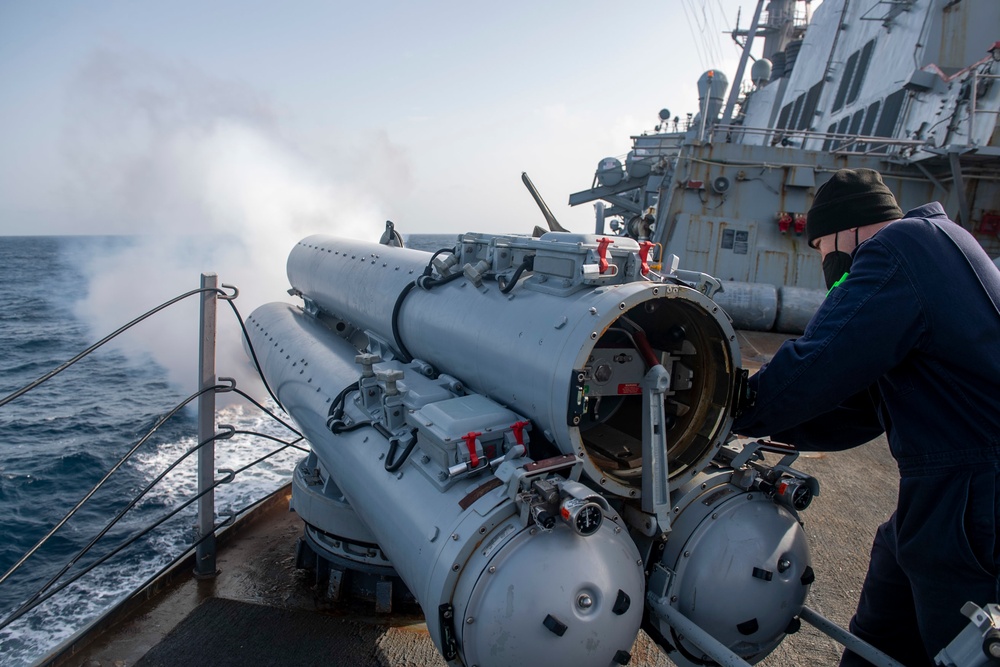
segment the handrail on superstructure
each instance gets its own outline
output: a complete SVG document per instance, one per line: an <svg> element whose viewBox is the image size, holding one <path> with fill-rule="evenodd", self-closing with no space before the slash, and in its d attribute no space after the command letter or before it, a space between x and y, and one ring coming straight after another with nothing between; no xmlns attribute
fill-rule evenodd
<svg viewBox="0 0 1000 667"><path fill-rule="evenodd" d="M801 140L803 144L808 140L844 142L848 141L878 144L885 147L908 148L916 149L927 145L927 141L915 139L904 139L896 138L833 132L823 132L811 130L778 129L774 128L762 128L731 124L727 125L718 124L712 127L714 133L737 133L754 136L770 136L770 145L781 145L782 141L797 139ZM827 152L835 152L834 149Z"/></svg>
<svg viewBox="0 0 1000 667"><path fill-rule="evenodd" d="M974 126L977 113L989 113L1000 114L1000 109L982 111L977 108L977 94L980 78L987 79L1000 79L1000 75L995 74L981 73L975 68L972 73L972 80L970 92L970 103L969 126L967 145L974 133ZM1000 115L997 119L1000 120Z"/></svg>
<svg viewBox="0 0 1000 667"><path fill-rule="evenodd" d="M235 379L224 377L215 378L214 349L216 325L215 301L219 299L227 301L240 326L255 366L269 394L275 398L264 377L242 318L234 302L240 292L236 287L224 284L219 288L214 274L202 274L202 286L173 298L139 316L43 376L0 400L0 408L38 387L126 331L170 306L194 295L201 295L203 307L200 328L203 351L207 340L211 342L210 378L204 371L208 364L203 358L199 390L184 399L159 419L75 505L59 522L0 577L1 586L52 538L141 446L145 443L171 418L193 401L210 394L214 399L204 404L211 406L212 415L199 415L199 425L212 424L208 431L199 433L198 443L169 464L158 476L137 494L83 547L67 560L61 569L15 610L0 622L1 630L114 556L195 502L202 503L201 518L208 507L212 513L200 528L198 537L190 547L198 550L199 561L207 562L214 573L214 537L217 530L233 521L237 515L256 504L258 499L216 525L214 518L214 489L220 485L230 483L235 476L290 447L309 451L297 444L303 439L302 434L248 394L236 388ZM58 584L59 580L72 568L147 494L187 457L214 447L214 442L231 438L235 434L253 435L279 442L281 447L236 470L218 470L225 476L216 480L213 454L207 467L200 466L198 491L194 496L126 539L114 548ZM235 392L297 436L294 440L286 441L264 433L249 431L237 431L233 426L221 425L222 432L215 432L214 395L219 392ZM183 552L173 563L185 557ZM196 574L206 574L199 570L196 564ZM210 552L203 548L208 543Z"/></svg>
<svg viewBox="0 0 1000 667"><path fill-rule="evenodd" d="M839 155L847 153L855 155L885 154L907 150L914 151L928 146L927 141L915 139L903 139L845 133L753 127L734 124L716 124L711 129L707 143L711 143L717 135L727 135L762 136L768 138L768 144L775 146L793 140L799 140L803 143L810 140L836 142L827 152ZM637 158L674 157L686 143L684 133L676 132L632 136L632 151Z"/></svg>

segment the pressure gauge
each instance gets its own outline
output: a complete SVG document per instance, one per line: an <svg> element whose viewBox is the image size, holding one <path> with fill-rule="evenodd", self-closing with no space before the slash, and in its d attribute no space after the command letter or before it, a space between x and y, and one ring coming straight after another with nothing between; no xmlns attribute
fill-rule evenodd
<svg viewBox="0 0 1000 667"><path fill-rule="evenodd" d="M582 536L589 536L598 531L603 520L603 513L601 507L595 502L575 498L571 498L564 501L560 508L560 514L563 520Z"/></svg>

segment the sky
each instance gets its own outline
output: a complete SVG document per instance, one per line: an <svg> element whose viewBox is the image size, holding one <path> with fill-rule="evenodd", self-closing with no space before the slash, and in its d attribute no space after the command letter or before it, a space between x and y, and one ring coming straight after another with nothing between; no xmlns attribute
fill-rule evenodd
<svg viewBox="0 0 1000 667"><path fill-rule="evenodd" d="M749 0L570 0L483 2L451 0L343 2L339 0L158 0L20 1L0 2L0 235L135 235L136 242L90 253L80 268L87 280L86 297L74 306L98 339L157 304L198 286L200 272L217 272L221 283L238 285L243 317L265 301L288 300L284 261L295 242L318 232L377 241L388 219L401 234L481 232L528 234L544 220L520 179L526 171L559 221L573 232L594 230L593 205L569 208L568 195L590 187L597 164L605 156L625 157L633 135L652 130L663 107L682 118L697 110L697 79L710 68L735 76L740 52L729 35L742 5L741 27L747 28L755 5ZM140 364L150 356L185 387L196 374L195 310L146 327L121 347ZM246 363L237 328L222 307L219 322L220 369Z"/></svg>
<svg viewBox="0 0 1000 667"><path fill-rule="evenodd" d="M0 234L107 234L240 229L247 211L287 218L302 232L331 220L377 230L390 218L403 233L456 233L466 231L528 231L542 219L519 178L526 171L563 225L580 232L592 228L592 206L567 207L568 194L588 188L600 158L626 154L630 135L652 130L662 107L681 117L697 108L696 80L703 71L718 67L733 78L740 53L728 35L742 6L741 27L747 27L754 8L753 0L637 0L621 3L574 0L485 2L292 0L287 2L158 0L72 3L38 0L0 5Z"/></svg>

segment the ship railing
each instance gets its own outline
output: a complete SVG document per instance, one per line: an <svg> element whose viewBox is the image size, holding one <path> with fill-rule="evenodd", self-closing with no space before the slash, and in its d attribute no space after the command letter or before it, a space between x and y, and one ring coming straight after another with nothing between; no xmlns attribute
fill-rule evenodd
<svg viewBox="0 0 1000 667"><path fill-rule="evenodd" d="M684 144L686 133L681 131L658 134L632 136L632 149L636 158L644 158L676 155Z"/></svg>
<svg viewBox="0 0 1000 667"><path fill-rule="evenodd" d="M830 135L829 139L830 143L829 147L824 144L824 148L832 154L840 156L849 155L908 155L928 145L926 141L855 135Z"/></svg>
<svg viewBox="0 0 1000 667"><path fill-rule="evenodd" d="M906 154L927 146L927 141L916 139L905 139L845 133L753 127L733 124L718 124L713 127L709 140L721 140L731 141L748 137L762 137L764 143L773 146L804 148L809 144L822 143L822 151L839 155L848 154Z"/></svg>
<svg viewBox="0 0 1000 667"><path fill-rule="evenodd" d="M816 149L836 155L879 155L908 156L929 145L925 140L896 138L844 133L801 130L780 130L731 124L716 124L708 135L708 143L723 141L728 143L736 141L743 142L749 137L760 137L760 143L764 145L805 148L815 145ZM671 157L676 156L687 142L685 133L665 133L661 134L631 136L633 154L636 158Z"/></svg>
<svg viewBox="0 0 1000 667"><path fill-rule="evenodd" d="M795 29L804 29L809 25L810 17L808 10L793 9L795 10L774 10L770 8L763 12L760 21L761 26L772 29L780 29L790 22Z"/></svg>
<svg viewBox="0 0 1000 667"><path fill-rule="evenodd" d="M214 510L215 489L231 482L241 474L289 448L309 451L299 443L305 439L298 430L249 394L237 388L233 378L215 376L216 301L226 301L241 328L244 341L265 388L276 405L280 404L265 380L241 315L235 303L239 291L236 287L224 284L219 288L216 274L202 274L201 287L177 296L144 313L38 379L0 399L0 409L46 382L141 322L175 304L198 295L201 301L199 362L199 389L166 412L45 535L0 577L1 587L49 542L113 476L128 461L172 418L194 401L198 401L198 437L196 444L170 463L111 518L101 530L63 564L36 592L0 621L2 630L98 567L110 560L194 504L198 503L197 536L190 546L135 590L143 590L190 555L195 554L194 576L201 578L215 577L215 535L262 501L258 498L217 521ZM127 536L105 553L81 567L80 562L136 505L185 460L194 454L198 455L198 488L195 494L144 527ZM236 393L294 435L288 441L264 432L242 430L223 424L216 426L215 394ZM215 442L229 439L236 435L254 436L278 443L279 447L236 469L215 469Z"/></svg>
<svg viewBox="0 0 1000 667"><path fill-rule="evenodd" d="M975 124L978 114L992 114L996 116L994 120L994 126L1000 122L1000 107L992 109L980 109L978 106L978 93L980 86L980 79L985 80L987 84L995 85L994 80L1000 79L1000 74L984 73L974 69L972 73L972 80L970 88L970 103L969 126L968 136L971 141L975 134Z"/></svg>

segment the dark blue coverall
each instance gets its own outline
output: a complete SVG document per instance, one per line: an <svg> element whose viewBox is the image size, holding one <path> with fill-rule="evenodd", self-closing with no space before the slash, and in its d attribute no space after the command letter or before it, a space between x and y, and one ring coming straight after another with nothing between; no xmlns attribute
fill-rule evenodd
<svg viewBox="0 0 1000 667"><path fill-rule="evenodd" d="M969 623L959 610L969 600L981 606L1000 601L1000 539L1000 353L1000 272L973 237L948 219L936 201L908 212L903 219L889 224L856 249L848 278L830 292L800 338L785 342L770 362L749 380L757 401L735 421L734 432L749 436L766 436L808 450L834 451L859 445L885 432L901 475L896 512L876 532L867 576L850 630L908 667L933 664L933 657ZM869 664L847 651L841 665Z"/></svg>

